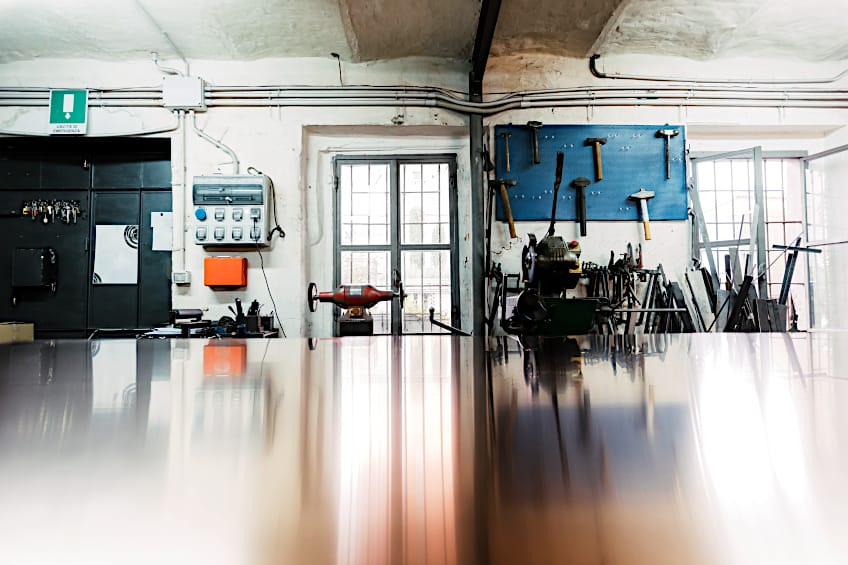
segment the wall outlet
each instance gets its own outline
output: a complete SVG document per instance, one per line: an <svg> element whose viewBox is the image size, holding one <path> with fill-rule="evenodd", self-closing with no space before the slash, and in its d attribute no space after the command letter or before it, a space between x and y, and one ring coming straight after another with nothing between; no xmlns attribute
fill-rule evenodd
<svg viewBox="0 0 848 565"><path fill-rule="evenodd" d="M172 272L172 282L177 285L189 285L191 282L191 275L189 271L178 271Z"/></svg>

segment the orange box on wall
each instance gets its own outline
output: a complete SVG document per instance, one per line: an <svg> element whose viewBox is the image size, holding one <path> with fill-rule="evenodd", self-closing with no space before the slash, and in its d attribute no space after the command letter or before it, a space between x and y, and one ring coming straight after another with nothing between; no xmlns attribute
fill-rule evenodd
<svg viewBox="0 0 848 565"><path fill-rule="evenodd" d="M247 259L244 257L206 257L204 260L204 285L211 287L242 287L247 285Z"/></svg>

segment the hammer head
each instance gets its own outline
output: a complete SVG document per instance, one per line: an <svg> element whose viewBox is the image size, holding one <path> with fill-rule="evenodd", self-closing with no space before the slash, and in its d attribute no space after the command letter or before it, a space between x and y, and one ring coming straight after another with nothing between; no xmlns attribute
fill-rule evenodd
<svg viewBox="0 0 848 565"><path fill-rule="evenodd" d="M531 128L537 129L543 126L542 122L538 121L528 121L526 125Z"/></svg>
<svg viewBox="0 0 848 565"><path fill-rule="evenodd" d="M588 146L598 144L602 145L607 143L607 138L586 138L584 142L584 145Z"/></svg>
<svg viewBox="0 0 848 565"><path fill-rule="evenodd" d="M512 187L517 184L517 180L513 179L493 179L489 181L490 186L497 187L503 186L506 187Z"/></svg>
<svg viewBox="0 0 848 565"><path fill-rule="evenodd" d="M670 129L661 129L657 130L655 136L658 137L670 138L678 135L680 130Z"/></svg>
<svg viewBox="0 0 848 565"><path fill-rule="evenodd" d="M577 188L584 188L592 183L588 178L582 177L578 177L571 182L571 186Z"/></svg>
<svg viewBox="0 0 848 565"><path fill-rule="evenodd" d="M630 199L639 200L647 200L653 198L656 194L652 191L647 191L642 187L638 192L634 193L629 196Z"/></svg>

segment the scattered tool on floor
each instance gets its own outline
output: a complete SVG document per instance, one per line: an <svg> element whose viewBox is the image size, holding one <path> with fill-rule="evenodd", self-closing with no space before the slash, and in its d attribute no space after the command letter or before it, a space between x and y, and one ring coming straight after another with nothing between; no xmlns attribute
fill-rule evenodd
<svg viewBox="0 0 848 565"><path fill-rule="evenodd" d="M653 191L646 191L643 187L637 192L630 195L628 198L639 201L641 213L641 219L644 229L645 240L651 240L650 221L647 202L649 199L654 198L655 194Z"/></svg>
<svg viewBox="0 0 848 565"><path fill-rule="evenodd" d="M532 138L533 160L533 164L538 164L541 162L540 158L538 138L538 130L543 126L542 122L538 121L528 121L526 125L532 129Z"/></svg>
<svg viewBox="0 0 848 565"><path fill-rule="evenodd" d="M503 203L506 217L509 228L510 238L516 238L517 236L515 226L508 195L507 192L507 187L512 187L516 185L517 181L513 179L495 179L490 181L490 185L499 190Z"/></svg>
<svg viewBox="0 0 848 565"><path fill-rule="evenodd" d="M588 178L582 177L578 177L571 182L570 186L576 189L576 212L577 220L580 226L580 232L581 236L587 236L587 231L586 204L585 199L585 187L592 183Z"/></svg>
<svg viewBox="0 0 848 565"><path fill-rule="evenodd" d="M601 150L601 145L607 144L607 138L590 137L585 139L584 145L593 147L595 174L595 182L603 180L603 172Z"/></svg>
<svg viewBox="0 0 848 565"><path fill-rule="evenodd" d="M670 139L675 136L679 135L679 130L671 129L661 129L656 132L656 137L664 137L665 151L666 180L670 179Z"/></svg>
<svg viewBox="0 0 848 565"><path fill-rule="evenodd" d="M504 146L505 150L504 154L505 158L505 172L511 172L510 162L509 139L512 134L509 132L504 132L499 135L504 139Z"/></svg>

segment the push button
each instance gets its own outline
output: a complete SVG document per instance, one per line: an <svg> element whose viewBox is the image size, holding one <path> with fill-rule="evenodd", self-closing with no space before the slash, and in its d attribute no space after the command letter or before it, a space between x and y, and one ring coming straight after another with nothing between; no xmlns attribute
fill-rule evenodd
<svg viewBox="0 0 848 565"><path fill-rule="evenodd" d="M232 239L235 240L241 240L243 236L243 231L241 227L237 227L232 229Z"/></svg>
<svg viewBox="0 0 848 565"><path fill-rule="evenodd" d="M235 221L242 221L243 219L243 209L239 208L237 208L232 210L232 219Z"/></svg>
<svg viewBox="0 0 848 565"><path fill-rule="evenodd" d="M225 218L225 209L223 208L216 208L215 211L215 220L218 221L223 221Z"/></svg>
<svg viewBox="0 0 848 565"><path fill-rule="evenodd" d="M205 209L201 208L197 208L195 211L195 216L197 220L202 221L206 220L207 216Z"/></svg>
<svg viewBox="0 0 848 565"><path fill-rule="evenodd" d="M256 241L260 239L261 235L260 228L256 227L252 227L250 231L250 239Z"/></svg>
<svg viewBox="0 0 848 565"><path fill-rule="evenodd" d="M206 240L207 236L207 228L205 227L197 227L196 230L196 239L199 240ZM205 218L205 213L204 216Z"/></svg>
<svg viewBox="0 0 848 565"><path fill-rule="evenodd" d="M250 218L253 219L260 219L261 217L261 208L251 208L250 211Z"/></svg>
<svg viewBox="0 0 848 565"><path fill-rule="evenodd" d="M214 238L217 240L223 240L225 236L225 228L221 227L216 227L214 233Z"/></svg>

